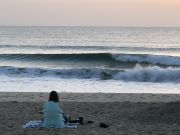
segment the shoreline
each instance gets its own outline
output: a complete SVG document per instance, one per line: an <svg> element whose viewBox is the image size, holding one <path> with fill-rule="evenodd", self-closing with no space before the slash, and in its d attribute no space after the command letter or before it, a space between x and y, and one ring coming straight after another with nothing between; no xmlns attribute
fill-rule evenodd
<svg viewBox="0 0 180 135"><path fill-rule="evenodd" d="M142 93L58 93L59 95L60 101L65 102L127 102L125 101L134 102L165 102L180 101L180 94L160 94ZM48 100L49 93L41 92L0 92L0 102L16 101L19 102L44 102Z"/></svg>

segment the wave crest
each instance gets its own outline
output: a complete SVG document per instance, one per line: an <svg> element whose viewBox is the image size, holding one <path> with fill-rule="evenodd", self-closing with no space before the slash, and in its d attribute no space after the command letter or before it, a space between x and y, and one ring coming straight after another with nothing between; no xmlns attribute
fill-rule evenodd
<svg viewBox="0 0 180 135"><path fill-rule="evenodd" d="M171 68L173 67L165 68L161 68L156 66L154 67L143 68L139 66L135 67L137 68L125 70L124 72L120 72L113 76L113 79L126 81L143 82L175 82L180 82L180 68Z"/></svg>
<svg viewBox="0 0 180 135"><path fill-rule="evenodd" d="M180 57L172 56L157 55L143 54L116 54L112 55L113 58L118 61L125 62L143 63L156 64L164 65L169 66L180 66Z"/></svg>

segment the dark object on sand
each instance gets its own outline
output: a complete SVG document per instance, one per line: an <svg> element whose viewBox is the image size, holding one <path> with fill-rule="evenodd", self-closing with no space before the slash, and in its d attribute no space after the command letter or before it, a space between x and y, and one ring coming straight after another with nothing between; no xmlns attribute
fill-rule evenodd
<svg viewBox="0 0 180 135"><path fill-rule="evenodd" d="M41 112L40 110L39 114L43 114L42 110Z"/></svg>
<svg viewBox="0 0 180 135"><path fill-rule="evenodd" d="M104 123L100 123L100 127L104 128L108 128L109 126L108 125Z"/></svg>
<svg viewBox="0 0 180 135"><path fill-rule="evenodd" d="M72 120L69 118L68 122L71 123L76 123L83 124L87 124L94 123L94 121L88 120L88 121L84 123L84 117L78 117L80 118L76 120Z"/></svg>
<svg viewBox="0 0 180 135"><path fill-rule="evenodd" d="M73 120L69 119L68 122L71 123L76 123L83 124L84 122L83 123L84 117L79 117L79 119L75 120Z"/></svg>
<svg viewBox="0 0 180 135"><path fill-rule="evenodd" d="M67 121L70 123L79 123L79 120L69 120L71 121Z"/></svg>
<svg viewBox="0 0 180 135"><path fill-rule="evenodd" d="M88 121L86 122L88 123L93 123L95 122L90 120Z"/></svg>
<svg viewBox="0 0 180 135"><path fill-rule="evenodd" d="M84 117L79 117L79 123L82 124L83 124Z"/></svg>

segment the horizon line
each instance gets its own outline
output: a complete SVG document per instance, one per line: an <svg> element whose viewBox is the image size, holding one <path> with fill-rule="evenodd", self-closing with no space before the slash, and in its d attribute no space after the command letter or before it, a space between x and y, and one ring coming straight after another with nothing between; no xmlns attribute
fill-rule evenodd
<svg viewBox="0 0 180 135"><path fill-rule="evenodd" d="M108 26L104 25L99 26L101 25L0 25L0 27L115 27L130 28L180 28L180 26L132 26L134 25L130 26L117 26L119 25L115 26L107 25Z"/></svg>

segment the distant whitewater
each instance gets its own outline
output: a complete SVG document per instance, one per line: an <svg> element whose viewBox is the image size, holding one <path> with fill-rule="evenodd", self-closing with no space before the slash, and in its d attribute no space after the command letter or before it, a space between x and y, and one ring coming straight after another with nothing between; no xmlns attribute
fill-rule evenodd
<svg viewBox="0 0 180 135"><path fill-rule="evenodd" d="M180 28L132 28L110 27L0 27L0 83L1 87L0 91L41 91L46 92L52 89L62 89L58 91L75 92L132 92L134 93L139 92L148 93L146 92L159 93L176 93L180 92L179 88L180 76Z"/></svg>

